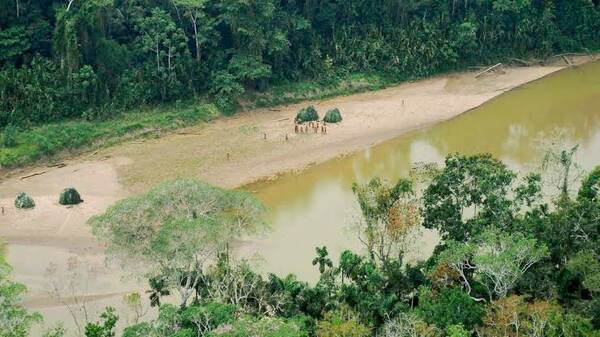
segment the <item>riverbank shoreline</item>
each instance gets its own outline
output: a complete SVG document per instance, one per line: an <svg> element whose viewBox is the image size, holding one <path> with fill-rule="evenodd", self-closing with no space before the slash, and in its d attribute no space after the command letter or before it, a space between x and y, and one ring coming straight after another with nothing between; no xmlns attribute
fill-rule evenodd
<svg viewBox="0 0 600 337"><path fill-rule="evenodd" d="M382 90L282 106L276 108L254 109L229 118L223 118L202 126L188 128L178 133L155 140L151 140L114 147L96 155L114 158L125 158L130 164L118 166L120 181L131 193L139 193L166 179L181 176L194 176L222 187L235 188L261 181L275 179L282 174L295 174L313 165L369 147L419 129L454 118L491 100L501 94L566 68L566 65L555 64L547 66L510 67L475 78L478 71L455 73L402 84ZM313 104L322 116L329 109L340 108L344 121L338 125L329 125L327 134L295 134L293 120L298 110ZM571 57L574 64L583 64L593 59L586 56Z"/></svg>

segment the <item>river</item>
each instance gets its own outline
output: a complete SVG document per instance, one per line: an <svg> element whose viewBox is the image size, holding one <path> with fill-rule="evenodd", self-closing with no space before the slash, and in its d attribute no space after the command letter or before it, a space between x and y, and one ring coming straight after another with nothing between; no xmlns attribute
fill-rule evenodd
<svg viewBox="0 0 600 337"><path fill-rule="evenodd" d="M364 182L376 176L391 182L407 176L412 164L419 162L442 162L446 154L458 152L465 154L490 153L505 162L512 169L520 173L540 169L544 147L552 143L565 148L579 144L576 159L582 169L588 170L600 164L600 62L567 69L522 86L452 120L423 129L363 150L351 155L313 166L299 174L286 174L275 180L246 185L269 209L267 218L272 230L262 238L245 242L241 249L241 255L259 254L263 270L282 275L294 273L304 280L315 281L319 271L311 264L317 246L327 246L332 257L337 258L344 249L362 249L357 237L351 227L359 215L358 205L350 188L354 182ZM408 257L409 261L428 256L438 241L436 233L424 229L420 239L416 240Z"/></svg>

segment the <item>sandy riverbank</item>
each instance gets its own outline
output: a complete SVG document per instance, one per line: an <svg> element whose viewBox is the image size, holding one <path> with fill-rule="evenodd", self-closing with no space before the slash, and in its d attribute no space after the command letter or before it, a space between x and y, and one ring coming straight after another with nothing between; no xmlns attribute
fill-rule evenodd
<svg viewBox="0 0 600 337"><path fill-rule="evenodd" d="M398 136L409 131L449 119L478 106L508 90L556 71L562 67L506 68L503 73L494 73L475 80L474 73L460 73L409 83L379 91L285 106L274 109L261 109L242 113L232 118L224 118L209 124L184 130L179 134L174 134L155 140L130 143L100 151L95 157L127 158L131 163L118 167L120 180L129 191L140 192L166 179L179 176L193 176L224 187L236 187L261 179L269 179L282 172L300 170L311 164L320 162L361 149ZM293 119L298 109L313 104L322 115L326 110L336 107L341 110L344 120L338 125L330 125L327 134L294 134Z"/></svg>
<svg viewBox="0 0 600 337"><path fill-rule="evenodd" d="M143 191L165 179L181 176L194 176L224 187L236 187L260 179L275 177L278 173L295 170L370 146L401 135L409 131L453 118L513 88L564 68L558 65L510 68L475 79L475 72L458 73L405 84L379 91L268 109L253 110L197 127L193 127L159 139L129 142L104 149L92 155L84 155L65 161L67 166L60 168L30 168L0 183L0 206L5 206L6 214L0 217L0 234L8 243L8 259L15 268L16 279L30 287L26 304L48 317L49 321L70 319L63 304L48 295L49 278L46 270L51 263L56 264L61 276L59 280L66 284L70 259L77 258L93 270L94 280L78 293L89 296L91 306L98 310L108 303L112 305L121 303L122 294L140 288L144 283L122 282L123 271L104 265L103 248L94 240L85 223L90 216L100 213L120 198ZM322 115L329 108L338 107L345 120L340 125L330 125L327 134L294 134L293 119L298 109L313 104ZM69 208L58 205L58 195L63 187L75 186L86 201L81 205ZM35 198L38 207L30 211L16 211L13 205L14 195L24 190ZM18 177L42 171L47 173L22 180ZM580 63L587 61L587 56L576 59Z"/></svg>

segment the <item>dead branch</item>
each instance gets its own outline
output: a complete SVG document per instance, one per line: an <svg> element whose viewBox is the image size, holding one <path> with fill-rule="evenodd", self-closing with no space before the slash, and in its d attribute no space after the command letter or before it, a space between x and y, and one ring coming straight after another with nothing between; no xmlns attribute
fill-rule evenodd
<svg viewBox="0 0 600 337"><path fill-rule="evenodd" d="M489 72L503 65L501 64L503 63L497 63L496 65L489 67L486 69L482 71L476 75L475 74L475 78L477 78L484 74Z"/></svg>
<svg viewBox="0 0 600 337"><path fill-rule="evenodd" d="M178 134L182 135L186 135L199 136L203 134L199 133L196 133L184 132L179 132Z"/></svg>
<svg viewBox="0 0 600 337"><path fill-rule="evenodd" d="M41 175L47 172L48 171L41 171L39 172L38 172L24 176L20 177L20 180L22 180L32 177L36 176Z"/></svg>
<svg viewBox="0 0 600 337"><path fill-rule="evenodd" d="M511 61L514 61L521 64L525 66L531 66L531 63L527 61L521 59L515 58L510 58Z"/></svg>

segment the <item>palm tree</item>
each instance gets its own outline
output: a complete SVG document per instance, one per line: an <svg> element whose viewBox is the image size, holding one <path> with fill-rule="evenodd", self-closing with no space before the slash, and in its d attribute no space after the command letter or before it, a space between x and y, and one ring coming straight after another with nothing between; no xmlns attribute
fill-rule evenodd
<svg viewBox="0 0 600 337"><path fill-rule="evenodd" d="M149 279L150 290L147 290L146 293L149 293L149 298L152 306L160 306L160 299L162 296L166 296L170 295L170 291L166 288L168 283L162 278L158 277L153 277Z"/></svg>
<svg viewBox="0 0 600 337"><path fill-rule="evenodd" d="M319 270L322 275L327 267L332 267L333 265L332 261L328 257L328 252L326 246L320 247L322 248L316 247L316 251L317 255L313 260L311 265L315 265L319 264Z"/></svg>

